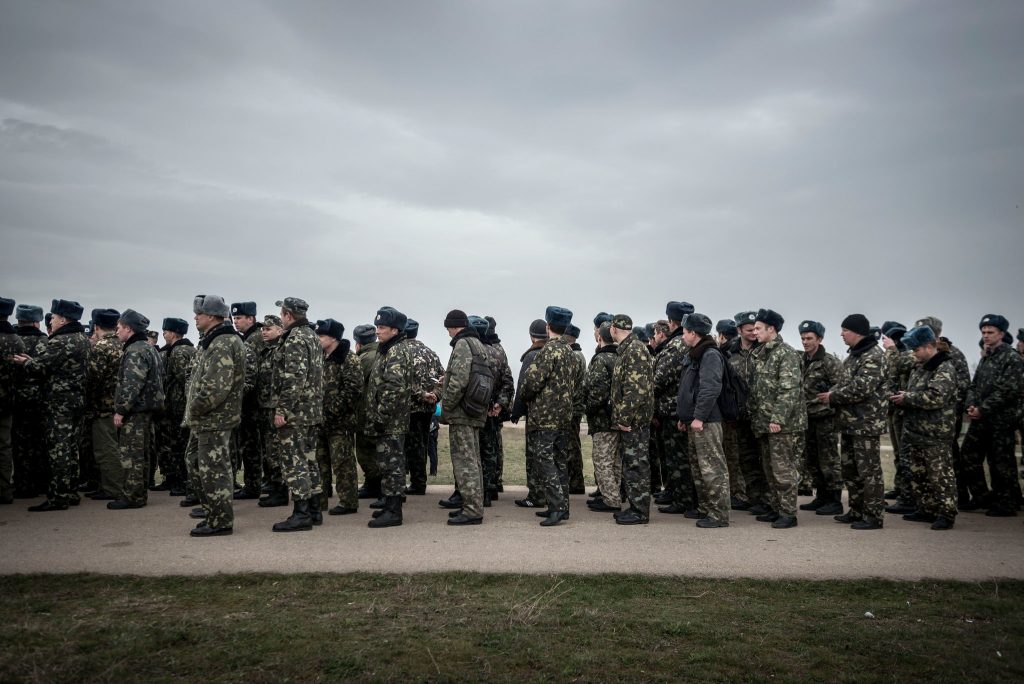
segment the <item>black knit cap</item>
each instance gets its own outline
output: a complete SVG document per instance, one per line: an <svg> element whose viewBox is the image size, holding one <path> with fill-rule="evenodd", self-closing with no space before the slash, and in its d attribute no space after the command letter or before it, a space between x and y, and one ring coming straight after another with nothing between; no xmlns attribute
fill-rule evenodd
<svg viewBox="0 0 1024 684"><path fill-rule="evenodd" d="M443 327L448 328L464 328L469 326L469 319L466 313L461 310L456 309L450 311L446 316L443 323Z"/></svg>
<svg viewBox="0 0 1024 684"><path fill-rule="evenodd" d="M841 328L848 330L855 333L866 337L871 334L871 326L869 320L862 314L856 313L847 316L841 323Z"/></svg>
<svg viewBox="0 0 1024 684"><path fill-rule="evenodd" d="M761 309L756 313L755 322L761 322L766 325L771 326L775 329L777 333L781 333L785 319L778 313L770 309Z"/></svg>
<svg viewBox="0 0 1024 684"><path fill-rule="evenodd" d="M547 323L542 319L536 319L530 324L529 331L530 336L536 338L545 339L548 337L547 328Z"/></svg>
<svg viewBox="0 0 1024 684"><path fill-rule="evenodd" d="M979 323L979 329L988 326L996 327L996 328L1005 333L1009 331L1009 321L1004 316L997 314L985 314Z"/></svg>
<svg viewBox="0 0 1024 684"><path fill-rule="evenodd" d="M185 320L178 318L164 318L162 324L162 330L178 334L184 336L188 331L188 324Z"/></svg>

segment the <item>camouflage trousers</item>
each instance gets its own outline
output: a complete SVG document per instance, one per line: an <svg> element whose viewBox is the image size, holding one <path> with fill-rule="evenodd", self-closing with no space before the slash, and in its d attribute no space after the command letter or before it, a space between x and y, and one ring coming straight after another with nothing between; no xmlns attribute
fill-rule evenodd
<svg viewBox="0 0 1024 684"><path fill-rule="evenodd" d="M76 490L79 476L79 452L83 423L81 411L57 404L49 404L47 408L45 419L46 440L50 469L50 480L47 496L50 502L58 504L66 504L79 498Z"/></svg>
<svg viewBox="0 0 1024 684"><path fill-rule="evenodd" d="M192 480L192 489L207 514L206 521L211 528L233 527L233 503L234 483L230 447L232 430L191 432L185 454L186 465Z"/></svg>
<svg viewBox="0 0 1024 684"><path fill-rule="evenodd" d="M31 403L23 403L14 408L12 432L14 473L14 485L16 491L34 496L47 491L50 475L44 424L44 412L41 406Z"/></svg>
<svg viewBox="0 0 1024 684"><path fill-rule="evenodd" d="M415 412L410 414L409 430L406 436L404 447L407 470L409 474L409 481L412 488L420 489L425 487L427 483L428 443L432 413Z"/></svg>
<svg viewBox="0 0 1024 684"><path fill-rule="evenodd" d="M124 469L120 448L118 430L113 423L113 417L109 415L92 418L90 427L92 434L92 440L94 456L99 472L99 488L104 492L119 498L123 497Z"/></svg>
<svg viewBox="0 0 1024 684"><path fill-rule="evenodd" d="M95 489L99 478L99 474L93 450L91 426L89 422L89 416L84 412L80 419L79 434L80 435L77 452L78 456L78 471L77 482L89 489Z"/></svg>
<svg viewBox="0 0 1024 684"><path fill-rule="evenodd" d="M265 448L263 443L264 433L260 424L261 418L260 409L244 407L242 412L241 421L236 433L237 437L238 450L243 471L243 481L245 489L251 492L258 492L262 484L263 476L263 463Z"/></svg>
<svg viewBox="0 0 1024 684"><path fill-rule="evenodd" d="M614 431L592 433L592 458L596 483L604 501L608 506L615 507L621 506L620 496L622 472L622 464L619 452L619 431Z"/></svg>
<svg viewBox="0 0 1024 684"><path fill-rule="evenodd" d="M333 487L337 494L339 505L346 508L358 509L358 478L355 455L355 434L321 431L317 441L316 452L323 492L327 496Z"/></svg>
<svg viewBox="0 0 1024 684"><path fill-rule="evenodd" d="M151 419L148 430L149 435L146 444L146 453L148 466L147 469L147 488L155 485L155 475L157 467L157 460L158 452L156 438L156 431L155 420Z"/></svg>
<svg viewBox="0 0 1024 684"><path fill-rule="evenodd" d="M383 497L404 495L405 483L405 460L404 443L406 438L406 434L388 434L376 437L376 459L381 481L381 489Z"/></svg>
<svg viewBox="0 0 1024 684"><path fill-rule="evenodd" d="M861 436L842 434L841 439L841 451L842 473L848 491L850 512L854 517L874 522L883 522L884 504L884 484L880 458L880 438L876 436Z"/></svg>
<svg viewBox="0 0 1024 684"><path fill-rule="evenodd" d="M185 463L185 452L187 448L189 436L189 429L181 425L183 416L175 413L162 415L156 419L157 447L159 469L166 481L184 486L188 484L188 479Z"/></svg>
<svg viewBox="0 0 1024 684"><path fill-rule="evenodd" d="M654 435L661 457L661 462L665 477L664 482L665 487L672 495L672 503L690 510L696 506L695 474L691 467L688 443L688 433L678 429L678 420L672 416L663 416L658 418L658 426ZM652 486L654 476L652 463Z"/></svg>
<svg viewBox="0 0 1024 684"><path fill-rule="evenodd" d="M497 492L498 484L498 467L501 449L501 425L496 419L488 418L479 435L480 451L484 490L493 493Z"/></svg>
<svg viewBox="0 0 1024 684"><path fill-rule="evenodd" d="M800 481L799 463L803 453L804 433L770 433L759 436L762 465L768 485L767 494L767 503L772 510L783 516L796 516L798 492Z"/></svg>
<svg viewBox="0 0 1024 684"><path fill-rule="evenodd" d="M841 460L838 447L838 434L835 428L835 419L833 415L817 418L809 418L804 442L803 459L817 497L821 499L826 492L841 491L843 487Z"/></svg>
<svg viewBox="0 0 1024 684"><path fill-rule="evenodd" d="M273 488L280 489L285 486L283 464L277 446L276 434L277 430L274 424L275 409L261 409L261 417L262 441L264 450L263 463L264 481Z"/></svg>
<svg viewBox="0 0 1024 684"><path fill-rule="evenodd" d="M497 454L496 465L496 482L499 489L503 487L503 473L504 457L502 433L502 422L497 419L491 419L497 424L497 430L495 434L496 454Z"/></svg>
<svg viewBox="0 0 1024 684"><path fill-rule="evenodd" d="M722 423L705 423L702 431L687 430L688 462L697 491L697 507L702 517L717 521L728 522L731 505L728 467L722 441L724 432Z"/></svg>
<svg viewBox="0 0 1024 684"><path fill-rule="evenodd" d="M895 471L894 480L894 489L899 500L905 502L912 501L910 465L910 458L903 442L903 430L904 416L902 410L897 410L888 416L888 427L890 439L893 450L893 459Z"/></svg>
<svg viewBox="0 0 1024 684"><path fill-rule="evenodd" d="M580 494L585 492L582 453L582 447L580 431L582 416L573 416L567 432L567 444L568 452L567 456L568 482L568 492Z"/></svg>
<svg viewBox="0 0 1024 684"><path fill-rule="evenodd" d="M723 447L725 454L729 477L730 491L731 496L743 501L748 501L745 480L739 462L739 454L737 428L734 421L723 422Z"/></svg>
<svg viewBox="0 0 1024 684"><path fill-rule="evenodd" d="M651 493L659 493L664 488L668 489L668 479L667 468L665 462L665 456L662 450L662 444L659 438L660 428L655 426L652 422L650 429L650 438L649 442L648 455L651 468Z"/></svg>
<svg viewBox="0 0 1024 684"><path fill-rule="evenodd" d="M760 448L757 438L754 434L750 422L746 420L736 421L736 459L745 484L745 491L747 499L751 504L769 504L768 485L761 459Z"/></svg>
<svg viewBox="0 0 1024 684"><path fill-rule="evenodd" d="M1015 437L1013 425L995 423L979 420L970 422L961 450L962 470L961 476L972 498L981 498L984 506L1010 511L1019 510L1021 503L1021 490L1015 455ZM991 481L991 494L988 493L984 469L986 460Z"/></svg>
<svg viewBox="0 0 1024 684"><path fill-rule="evenodd" d="M619 448L622 465L622 476L625 498L624 502L644 516L649 516L651 497L651 468L649 458L650 426L634 426L630 432L620 432Z"/></svg>
<svg viewBox="0 0 1024 684"><path fill-rule="evenodd" d="M547 501L540 468L540 455L538 451L537 435L541 430L530 430L528 423L525 433L525 466L528 490L527 498L540 506L545 506ZM566 489L569 482L566 478Z"/></svg>
<svg viewBox="0 0 1024 684"><path fill-rule="evenodd" d="M121 427L118 432L118 444L123 482L121 487L123 499L135 504L146 504L148 496L148 488L149 462L147 448L151 435L152 415L147 412L125 416Z"/></svg>
<svg viewBox="0 0 1024 684"><path fill-rule="evenodd" d="M275 446L282 469L285 482L294 500L308 500L313 496L322 493L320 473L316 457L317 426L302 426L290 427L286 424L275 431Z"/></svg>
<svg viewBox="0 0 1024 684"><path fill-rule="evenodd" d="M956 480L952 465L952 453L949 445L918 445L908 443L904 445L910 461L909 467L911 478L911 495L916 504L918 510L931 515L945 517L953 521L957 514L957 501Z"/></svg>
<svg viewBox="0 0 1024 684"><path fill-rule="evenodd" d="M377 453L376 438L367 435L360 431L356 433L356 456L358 464L363 473L364 482L374 483L379 482L381 478L381 474L377 459Z"/></svg>
<svg viewBox="0 0 1024 684"><path fill-rule="evenodd" d="M480 458L479 428L463 425L449 425L449 442L456 487L461 494L463 513L469 517L483 517L484 488Z"/></svg>
<svg viewBox="0 0 1024 684"><path fill-rule="evenodd" d="M13 496L13 486L14 466L12 437L13 425L13 412L0 413L0 498L5 498Z"/></svg>
<svg viewBox="0 0 1024 684"><path fill-rule="evenodd" d="M567 436L565 430L540 429L528 433L528 445L531 440L536 461L535 468L537 480L536 485L546 503L548 510L565 512L569 510L567 454ZM531 500L540 503L530 495Z"/></svg>

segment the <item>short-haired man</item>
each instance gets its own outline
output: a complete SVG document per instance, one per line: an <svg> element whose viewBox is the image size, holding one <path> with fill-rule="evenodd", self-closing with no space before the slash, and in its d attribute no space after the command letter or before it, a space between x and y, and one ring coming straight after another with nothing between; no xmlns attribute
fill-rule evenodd
<svg viewBox="0 0 1024 684"><path fill-rule="evenodd" d="M356 460L363 473L363 484L358 490L359 499L381 499L381 476L377 462L375 438L366 433L366 392L368 387L370 374L376 358L379 345L375 326L370 324L360 324L353 329L353 339L355 343L355 353L363 374L363 392L359 399L357 410L358 429L356 435Z"/></svg>
<svg viewBox="0 0 1024 684"><path fill-rule="evenodd" d="M316 451L324 495L322 501L324 506L329 495L333 475L334 488L338 497L338 504L328 511L332 516L356 513L358 509L358 479L355 456L355 433L358 426L358 403L363 391L363 377L359 362L350 349L350 341L343 339L344 325L333 319L317 320L316 330L324 355L323 419Z"/></svg>
<svg viewBox="0 0 1024 684"><path fill-rule="evenodd" d="M13 409L13 425L12 430L14 473L14 498L33 498L46 492L49 480L49 469L45 439L43 397L43 382L41 378L32 376L19 369L14 387L17 399ZM33 357L43 353L47 344L47 335L40 327L44 314L42 307L35 305L18 304L15 310L15 317L17 324L16 333L24 345L24 353Z"/></svg>
<svg viewBox="0 0 1024 684"><path fill-rule="evenodd" d="M734 440L726 439L727 461L730 468L730 480L732 491L732 508L736 510L746 510L753 515L763 515L769 512L767 485L757 439L752 430L749 410L744 406L741 416L735 423ZM728 361L735 372L749 387L754 380L756 366L753 354L758 345L754 327L757 311L744 311L736 314L734 318L737 329L737 339L726 347Z"/></svg>
<svg viewBox="0 0 1024 684"><path fill-rule="evenodd" d="M289 502L289 493L284 478L282 462L276 448L274 418L277 402L274 393L274 357L285 331L280 316L275 314L264 315L263 325L259 332L261 340L257 361L256 379L257 399L259 410L259 428L261 432L260 442L263 446L262 469L264 480L261 490L264 494L257 502L260 508L287 506ZM250 355L250 347L242 342L246 352L247 374Z"/></svg>
<svg viewBox="0 0 1024 684"><path fill-rule="evenodd" d="M260 428L259 390L257 386L260 351L264 345L261 333L262 325L257 319L257 304L252 301L231 303L232 323L241 335L246 348L246 384L243 398L242 421L236 433L237 439L237 449L235 467L243 469L243 486L234 493L234 498L240 500L259 499L263 477L262 466L265 447L262 443L263 432Z"/></svg>
<svg viewBox="0 0 1024 684"><path fill-rule="evenodd" d="M582 454L582 444L580 434L582 418L585 412L585 404L583 384L581 381L577 386L573 399L573 416L570 424L567 429L568 460L567 464L569 481L568 488L569 494L585 494ZM584 376L587 368L587 361L578 340L581 334L580 328L574 325L569 325L563 338L575 354Z"/></svg>
<svg viewBox="0 0 1024 684"><path fill-rule="evenodd" d="M426 493L427 478L428 446L431 421L436 409L435 391L438 387L438 379L444 374L444 369L437 354L418 338L419 323L412 319L408 319L405 328L406 343L413 363L416 386L410 413L410 423L405 442L406 469L409 474L409 485L403 492L408 495L422 495Z"/></svg>
<svg viewBox="0 0 1024 684"><path fill-rule="evenodd" d="M842 362L835 356L827 352L822 342L825 332L825 326L818 321L806 320L800 323L799 328L803 350L803 393L808 419L803 457L806 471L810 477L815 491L815 499L800 506L801 510L815 511L816 515L838 515L844 513L841 499L843 483L834 408L818 399L818 394L829 390L841 381L843 373Z"/></svg>

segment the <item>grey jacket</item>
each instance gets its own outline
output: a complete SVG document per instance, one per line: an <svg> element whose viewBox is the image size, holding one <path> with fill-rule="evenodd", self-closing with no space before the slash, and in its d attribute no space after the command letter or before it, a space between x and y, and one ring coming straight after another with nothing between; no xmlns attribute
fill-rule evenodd
<svg viewBox="0 0 1024 684"><path fill-rule="evenodd" d="M706 423L721 423L723 418L717 402L722 389L725 359L710 337L706 337L687 353L684 363L677 402L677 413L680 420L687 424L696 419Z"/></svg>

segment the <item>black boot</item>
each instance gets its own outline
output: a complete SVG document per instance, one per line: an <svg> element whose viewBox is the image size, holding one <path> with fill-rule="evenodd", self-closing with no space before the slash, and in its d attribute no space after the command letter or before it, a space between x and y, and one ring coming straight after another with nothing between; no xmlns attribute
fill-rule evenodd
<svg viewBox="0 0 1024 684"><path fill-rule="evenodd" d="M269 494L258 501L258 507L272 507L287 506L289 494L287 488L279 485L274 487Z"/></svg>
<svg viewBox="0 0 1024 684"><path fill-rule="evenodd" d="M324 494L318 494L312 496L309 502L310 516L311 521L314 526L322 525L323 521L323 516L322 512L326 506L326 499Z"/></svg>
<svg viewBox="0 0 1024 684"><path fill-rule="evenodd" d="M309 501L307 500L295 499L293 506L293 512L291 516L284 521L274 524L272 528L275 532L307 531L312 529L313 524L311 519Z"/></svg>
<svg viewBox="0 0 1024 684"><path fill-rule="evenodd" d="M438 502L438 505L444 508L451 509L457 509L462 508L463 504L462 496L457 488L448 499L443 499Z"/></svg>
<svg viewBox="0 0 1024 684"><path fill-rule="evenodd" d="M358 499L376 499L382 496L380 478L368 478L358 490Z"/></svg>
<svg viewBox="0 0 1024 684"><path fill-rule="evenodd" d="M826 502L815 511L816 515L826 516L829 515L842 515L844 511L841 500L842 490L831 490L827 493L828 497L828 501Z"/></svg>
<svg viewBox="0 0 1024 684"><path fill-rule="evenodd" d="M402 525L402 497L398 496L387 496L385 506L380 516L369 521L368 527L373 528L381 528Z"/></svg>

